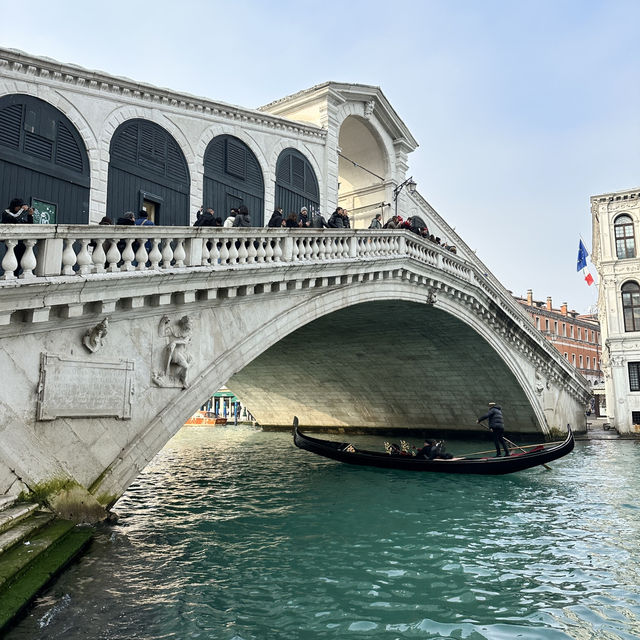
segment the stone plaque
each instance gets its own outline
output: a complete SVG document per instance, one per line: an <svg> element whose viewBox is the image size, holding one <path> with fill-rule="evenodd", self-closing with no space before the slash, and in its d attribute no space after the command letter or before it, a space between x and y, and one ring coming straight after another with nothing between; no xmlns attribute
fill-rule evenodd
<svg viewBox="0 0 640 640"><path fill-rule="evenodd" d="M38 389L37 412L37 420L52 420L58 417L113 417L127 419L131 417L132 376L134 361L103 362L75 360L55 355L42 353L41 358L40 377Z"/></svg>

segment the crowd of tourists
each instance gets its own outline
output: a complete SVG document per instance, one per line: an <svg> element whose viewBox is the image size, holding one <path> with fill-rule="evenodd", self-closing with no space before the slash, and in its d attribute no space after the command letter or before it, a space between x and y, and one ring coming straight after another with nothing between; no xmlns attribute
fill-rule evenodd
<svg viewBox="0 0 640 640"><path fill-rule="evenodd" d="M337 229L352 228L347 209L338 206L327 221L319 211L312 209L311 213L304 205L298 213L290 212L286 217L282 208L275 209L266 226L272 228L332 228ZM382 224L382 216L379 212L371 221L369 229L406 229L456 254L456 247L447 243L431 233L425 223L418 215L404 219L398 215L392 216L386 223ZM214 209L201 206L196 215L195 227L253 227L248 208L244 205L231 209L229 215L223 220L221 216L216 216ZM20 198L14 198L7 209L2 212L0 223L34 223L33 209ZM128 211L115 220L115 225L155 225L144 208L136 213ZM113 225L114 221L106 215L98 224L103 225Z"/></svg>

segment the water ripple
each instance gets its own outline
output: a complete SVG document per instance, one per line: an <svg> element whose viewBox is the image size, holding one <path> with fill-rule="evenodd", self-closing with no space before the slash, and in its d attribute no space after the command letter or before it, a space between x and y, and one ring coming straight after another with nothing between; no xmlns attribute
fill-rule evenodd
<svg viewBox="0 0 640 640"><path fill-rule="evenodd" d="M154 639L214 638L224 640L311 640L323 638L463 638L471 640L636 640L640 635L640 556L639 479L640 448L629 442L580 443L572 455L554 463L552 472L535 469L511 476L484 478L408 473L343 466L295 449L289 435L230 428L182 430L153 461L115 507L121 518L116 527L102 529L88 554L69 569L37 602L29 615L7 636L11 639Z"/></svg>

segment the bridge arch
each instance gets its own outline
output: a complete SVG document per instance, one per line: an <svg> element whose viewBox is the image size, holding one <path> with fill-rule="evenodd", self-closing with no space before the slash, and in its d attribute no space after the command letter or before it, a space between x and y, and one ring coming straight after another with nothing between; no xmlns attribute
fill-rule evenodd
<svg viewBox="0 0 640 640"><path fill-rule="evenodd" d="M338 178L339 182L338 205L349 210L351 216L361 223L356 226L364 226L364 221L368 219L375 208L386 200L386 182L392 177L392 155L386 145L383 137L369 119L356 114L350 114L342 121L339 131L338 145L340 149L338 163Z"/></svg>
<svg viewBox="0 0 640 640"><path fill-rule="evenodd" d="M7 203L16 196L31 199L30 203L36 210L36 222L61 223L86 223L89 217L90 181L91 170L88 153L84 140L71 120L55 106L37 97L23 94L10 94L0 97L0 201Z"/></svg>
<svg viewBox="0 0 640 640"><path fill-rule="evenodd" d="M525 371L509 353L508 343L491 336L491 330L478 331L478 319L456 302L430 304L428 289L396 277L384 282L355 282L344 290L331 290L303 303L288 295L270 306L268 314L260 314L260 322L250 326L241 307L230 313L203 309L196 315L194 341L206 352L204 345L213 340L213 357L204 362L191 386L172 395L170 405L154 408L155 416L100 478L99 493L115 493L128 485L156 452L173 436L189 416L219 387L226 383L264 426L263 415L275 417L267 424L287 425L296 413L304 425L423 428L426 424L440 433L473 429L477 417L489 401L503 402L511 431L547 432L543 410L535 408L537 392L530 381L536 377ZM403 411L398 412L398 396L406 398ZM153 333L153 319L144 331Z"/></svg>

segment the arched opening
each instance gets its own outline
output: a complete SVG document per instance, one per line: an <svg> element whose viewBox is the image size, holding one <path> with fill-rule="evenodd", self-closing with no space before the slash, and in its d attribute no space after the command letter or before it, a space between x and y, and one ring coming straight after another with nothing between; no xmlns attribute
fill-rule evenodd
<svg viewBox="0 0 640 640"><path fill-rule="evenodd" d="M285 215L292 212L298 213L305 205L310 213L319 209L319 193L318 182L314 171L306 157L296 149L288 148L280 153L276 167L276 182L275 207L283 209Z"/></svg>
<svg viewBox="0 0 640 640"><path fill-rule="evenodd" d="M141 119L133 119L123 123L116 130L111 141L107 201L107 215L115 221L127 211L137 212L144 208L154 224L189 226L189 198L190 180L188 166L182 150L172 136L157 124Z"/></svg>
<svg viewBox="0 0 640 640"><path fill-rule="evenodd" d="M243 205L247 206L253 226L262 226L264 222L264 182L261 168L256 156L244 142L237 138L229 135L222 135L214 138L208 145L204 156L203 203L205 208L212 207L216 215L224 219L229 215L230 209Z"/></svg>
<svg viewBox="0 0 640 640"><path fill-rule="evenodd" d="M348 210L353 226L359 227L368 226L370 219L377 213L383 212L383 219L388 212L381 207L385 200L385 183L388 172L388 161L386 151L378 138L365 120L357 116L349 116L344 121L340 129L339 138L340 155L338 168L339 176L338 205Z"/></svg>
<svg viewBox="0 0 640 640"><path fill-rule="evenodd" d="M625 332L640 331L640 286L637 282L629 281L622 285L621 290Z"/></svg>
<svg viewBox="0 0 640 640"><path fill-rule="evenodd" d="M616 249L616 254L619 259L635 258L635 241L633 223L631 216L624 214L619 216L615 219L614 226Z"/></svg>
<svg viewBox="0 0 640 640"><path fill-rule="evenodd" d="M13 197L21 197L34 208L34 221L40 223L55 223L76 224L88 222L90 179L90 170L88 156L84 143L75 127L65 115L47 102L31 96L14 94L0 98L0 201L5 207Z"/></svg>

